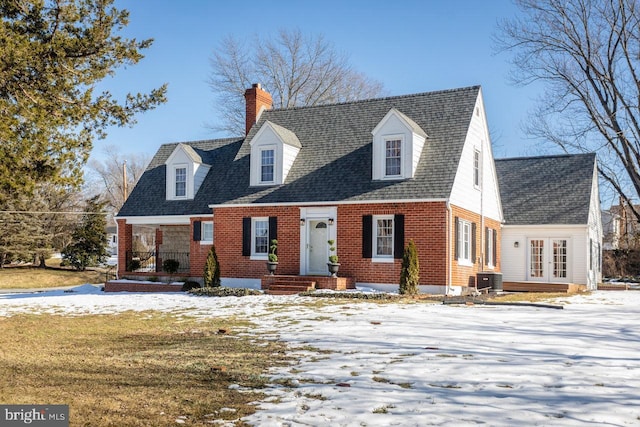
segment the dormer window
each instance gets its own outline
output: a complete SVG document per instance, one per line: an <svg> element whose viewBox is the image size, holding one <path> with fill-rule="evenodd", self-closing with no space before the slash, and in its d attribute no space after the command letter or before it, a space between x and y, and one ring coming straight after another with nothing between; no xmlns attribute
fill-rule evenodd
<svg viewBox="0 0 640 427"><path fill-rule="evenodd" d="M385 177L398 177L402 175L402 167L401 169L402 161L402 138L387 138L385 141Z"/></svg>
<svg viewBox="0 0 640 427"><path fill-rule="evenodd" d="M175 167L175 197L186 197L187 181L187 167Z"/></svg>
<svg viewBox="0 0 640 427"><path fill-rule="evenodd" d="M302 147L295 133L281 126L266 120L252 138L249 144L251 148L250 163L250 186L273 185L279 185L284 183L298 153Z"/></svg>
<svg viewBox="0 0 640 427"><path fill-rule="evenodd" d="M275 149L262 149L261 152L261 183L274 183L275 154Z"/></svg>
<svg viewBox="0 0 640 427"><path fill-rule="evenodd" d="M408 179L414 176L427 135L414 121L393 107L373 130L372 176L374 180L391 180Z"/></svg>
<svg viewBox="0 0 640 427"><path fill-rule="evenodd" d="M203 156L209 156L207 152L195 148L186 144L178 144L173 151L165 163L166 167L166 200L182 200L194 198L211 166L204 162Z"/></svg>

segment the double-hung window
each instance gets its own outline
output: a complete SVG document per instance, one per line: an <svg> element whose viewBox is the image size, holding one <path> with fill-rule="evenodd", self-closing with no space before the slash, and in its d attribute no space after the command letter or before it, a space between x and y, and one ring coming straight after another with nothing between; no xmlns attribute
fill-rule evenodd
<svg viewBox="0 0 640 427"><path fill-rule="evenodd" d="M402 139L386 139L385 142L385 177L396 177L402 175L402 170L401 166L402 160Z"/></svg>
<svg viewBox="0 0 640 427"><path fill-rule="evenodd" d="M213 222L211 221L203 221L201 225L201 243L204 244L212 244L213 242Z"/></svg>
<svg viewBox="0 0 640 427"><path fill-rule="evenodd" d="M475 188L480 188L480 151L476 149L475 151L474 149L473 171L473 183Z"/></svg>
<svg viewBox="0 0 640 427"><path fill-rule="evenodd" d="M386 258L393 259L394 253L394 216L374 216L374 246L373 250L374 258Z"/></svg>
<svg viewBox="0 0 640 427"><path fill-rule="evenodd" d="M176 167L175 170L175 197L186 197L187 179L187 167Z"/></svg>
<svg viewBox="0 0 640 427"><path fill-rule="evenodd" d="M495 235L496 231L490 228L486 228L486 255L485 253L486 260L486 265L493 268L496 264L496 260L494 259L495 255Z"/></svg>
<svg viewBox="0 0 640 427"><path fill-rule="evenodd" d="M260 183L269 183L274 182L275 156L275 150L271 149L265 149L261 151L261 156Z"/></svg>
<svg viewBox="0 0 640 427"><path fill-rule="evenodd" d="M458 219L457 236L457 242L458 262L465 264L472 264L472 247L473 243L472 238L472 223L466 220Z"/></svg>
<svg viewBox="0 0 640 427"><path fill-rule="evenodd" d="M252 241L251 256L267 256L269 248L269 223L268 218L252 218Z"/></svg>

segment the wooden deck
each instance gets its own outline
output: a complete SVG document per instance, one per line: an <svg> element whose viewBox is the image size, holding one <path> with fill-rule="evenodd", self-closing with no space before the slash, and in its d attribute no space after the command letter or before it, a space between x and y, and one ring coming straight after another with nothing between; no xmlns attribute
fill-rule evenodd
<svg viewBox="0 0 640 427"><path fill-rule="evenodd" d="M539 292L562 293L577 293L586 291L586 285L567 283L556 283L534 282L503 282L503 290L507 292Z"/></svg>

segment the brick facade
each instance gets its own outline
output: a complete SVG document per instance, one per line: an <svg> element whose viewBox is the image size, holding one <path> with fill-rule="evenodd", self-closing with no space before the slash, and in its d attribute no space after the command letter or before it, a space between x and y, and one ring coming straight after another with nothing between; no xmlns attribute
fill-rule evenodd
<svg viewBox="0 0 640 427"><path fill-rule="evenodd" d="M133 245L133 227L131 224L127 224L125 219L117 219L118 229L118 275L120 276L125 273L126 263L126 254L132 251Z"/></svg>
<svg viewBox="0 0 640 427"><path fill-rule="evenodd" d="M378 262L369 258L363 258L363 215L404 215L404 246L411 240L415 242L418 253L420 266L420 284L444 286L448 283L449 267L451 263L451 286L475 286L476 273L487 269L479 262L484 256L484 226L496 230L497 254L496 264L491 271L500 272L500 222L486 217L482 222L480 215L454 206L448 212L446 202L387 203L338 205L335 223L337 230L336 246L341 265L339 276L352 278L359 283L395 284L399 282L401 267L401 258L387 262ZM277 217L278 260L277 275L300 275L300 258L301 233L305 229L300 223L300 206L253 206L248 207L219 207L214 209L214 240L222 277L260 279L266 274L266 261L242 255L242 240L243 218ZM477 224L475 237L476 261L471 265L460 265L455 255L456 236L454 222L457 217ZM212 221L212 216L192 217L189 229L189 247L190 277L201 278L210 246L193 239L194 222L199 221ZM132 226L119 219L119 274L125 274L125 252L132 249ZM158 231L155 238L164 245L170 245L168 233Z"/></svg>

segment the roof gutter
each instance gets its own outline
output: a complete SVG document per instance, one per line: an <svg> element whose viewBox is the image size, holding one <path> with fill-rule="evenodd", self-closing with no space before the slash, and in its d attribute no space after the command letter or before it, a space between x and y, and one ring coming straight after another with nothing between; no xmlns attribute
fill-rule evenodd
<svg viewBox="0 0 640 427"><path fill-rule="evenodd" d="M212 209L219 208L234 208L257 207L299 206L324 206L345 205L395 203L413 203L436 202L444 202L448 203L449 198L432 198L428 199L391 199L369 200L357 200L335 201L324 201L310 202L300 201L294 202L264 203L220 204L211 204L207 206Z"/></svg>

